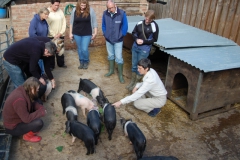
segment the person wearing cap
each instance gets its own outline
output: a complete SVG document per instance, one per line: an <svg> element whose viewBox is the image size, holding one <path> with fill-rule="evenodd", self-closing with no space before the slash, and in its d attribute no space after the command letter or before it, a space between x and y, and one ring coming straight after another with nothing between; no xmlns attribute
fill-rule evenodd
<svg viewBox="0 0 240 160"><path fill-rule="evenodd" d="M21 85L23 84L26 79L26 75L23 71L25 66L29 69L29 73L34 77L38 79L44 85L46 84L44 80L41 76L41 72L39 70L38 61L44 57L49 57L55 55L56 51L56 45L52 42L47 42L39 41L37 38L33 37L28 37L30 38L25 38L16 42L9 47L5 52L3 55L3 63L4 67L11 79L15 87L16 88Z"/></svg>
<svg viewBox="0 0 240 160"><path fill-rule="evenodd" d="M123 104L123 105L132 102L134 102L134 106L138 109L147 112L149 116L154 117L161 111L161 107L162 107L166 104L167 98L167 92L160 78L157 73L154 69L150 68L151 64L151 61L147 58L143 58L145 59L141 59L138 63L138 71L142 76L143 74L143 82L139 83L137 83L133 90L133 94L124 98L117 102L113 104L113 106L118 107Z"/></svg>

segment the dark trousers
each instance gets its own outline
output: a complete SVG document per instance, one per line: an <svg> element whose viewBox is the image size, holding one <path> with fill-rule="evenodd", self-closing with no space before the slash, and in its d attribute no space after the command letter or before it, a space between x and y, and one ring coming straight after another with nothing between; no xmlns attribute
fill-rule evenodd
<svg viewBox="0 0 240 160"><path fill-rule="evenodd" d="M44 123L43 122L41 119L36 119L31 122L29 123L20 123L13 129L12 130L5 128L6 132L7 133L12 135L13 136L20 136L27 133L31 131L35 133L36 132L40 131L42 128Z"/></svg>
<svg viewBox="0 0 240 160"><path fill-rule="evenodd" d="M64 65L64 54L63 54L60 56L59 57L56 53L56 55L54 56L48 57L51 59L50 62L50 68L55 68L55 57L56 56L57 65L60 67L63 67Z"/></svg>
<svg viewBox="0 0 240 160"><path fill-rule="evenodd" d="M64 65L64 54L63 54L60 56L56 54L57 55L49 57L50 59L50 68L55 68L55 56L56 58L56 59L58 67L63 67ZM60 39L64 39L64 37L60 37ZM50 38L51 40L54 38Z"/></svg>

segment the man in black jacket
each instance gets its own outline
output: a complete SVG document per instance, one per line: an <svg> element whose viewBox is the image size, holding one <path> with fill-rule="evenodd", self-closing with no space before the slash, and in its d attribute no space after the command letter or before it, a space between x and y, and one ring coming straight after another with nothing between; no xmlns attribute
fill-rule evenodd
<svg viewBox="0 0 240 160"><path fill-rule="evenodd" d="M41 41L36 37L29 37L16 42L9 47L5 52L3 56L3 63L4 67L8 73L15 87L17 87L23 84L26 78L26 77L23 71L26 66L29 68L29 72L32 76L37 78L44 85L45 85L45 81L44 80L41 76L41 71L40 73L38 63L39 59L45 59L48 57L55 55L56 51L56 46L53 42L49 41L47 42Z"/></svg>

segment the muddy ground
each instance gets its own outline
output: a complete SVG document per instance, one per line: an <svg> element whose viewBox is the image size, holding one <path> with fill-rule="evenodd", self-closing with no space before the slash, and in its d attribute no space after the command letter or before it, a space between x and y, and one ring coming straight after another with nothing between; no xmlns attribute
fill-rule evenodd
<svg viewBox="0 0 240 160"><path fill-rule="evenodd" d="M125 84L120 84L116 73L109 78L103 77L108 70L107 53L104 45L103 47L94 47L90 48L90 64L87 70L78 70L79 62L76 50L70 50L65 52L66 69L56 67L53 72L58 87L50 94L48 101L44 103L48 113L43 119L45 125L39 134L42 138L41 143L32 143L23 141L21 137L13 137L12 142L9 160L16 160L30 159L39 160L81 160L118 160L135 160L136 156L133 149L133 146L129 144L128 138L124 136L122 127L119 122L120 117L128 118L132 118L144 134L147 140L147 145L143 156L152 156L159 155L170 156L175 156L181 160L214 160L218 159L231 160L236 160L240 159L240 108L237 103L234 109L227 112L208 117L194 121L190 120L188 114L179 107L169 100L160 113L154 118L150 117L145 113L134 108L132 103L117 109L117 124L112 137L112 141L108 141L106 129L101 132L99 144L96 147L96 153L88 156L86 154L87 151L82 141L78 139L72 144L70 135L64 133L65 127L66 116L62 114L61 97L63 93L71 89L78 90L79 78L87 78L91 80L101 88L110 102L115 102L129 94L125 87L130 81L131 55L128 49L124 49L124 62L125 60L124 72ZM86 124L86 120L82 115L81 109L78 109L79 121ZM62 151L58 151L56 148L62 146ZM154 63L153 65L156 67L160 64Z"/></svg>

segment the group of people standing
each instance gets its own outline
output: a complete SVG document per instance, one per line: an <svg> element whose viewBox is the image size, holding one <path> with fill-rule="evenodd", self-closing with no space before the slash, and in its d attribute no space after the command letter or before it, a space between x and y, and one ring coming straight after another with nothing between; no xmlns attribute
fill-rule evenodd
<svg viewBox="0 0 240 160"><path fill-rule="evenodd" d="M59 8L60 4L60 0L51 0L51 6L47 8L45 7L40 9L37 15L36 13L30 23L29 30L29 37L35 37L39 36L43 37L47 37L51 40L56 39L60 39L64 40L65 33L66 27L66 19L64 14L62 10ZM67 67L64 62L64 54L60 55L56 54L57 65L60 67L67 68ZM50 69L53 70L55 66L55 56L50 57ZM44 70L43 67L40 69Z"/></svg>
<svg viewBox="0 0 240 160"><path fill-rule="evenodd" d="M51 41L54 39L64 39L66 27L66 20L62 10L59 8L60 0L51 0L51 7L40 9L39 13L35 15L30 23L29 30L29 37L16 42L7 49L3 56L3 64L16 88L8 97L4 105L3 114L4 124L7 133L17 136L23 135L24 140L32 142L39 142L42 138L36 135L44 125L40 117L45 116L47 112L42 103L37 102L39 86L47 84L42 77L41 73L45 72L54 89L56 84L50 69L54 69L55 61L55 54L56 56L58 67L67 67L64 63L64 55L58 56L56 44ZM132 33L134 41L132 48L132 78L130 83L126 88L134 94L128 96L113 104L116 108L120 106L134 101L134 106L139 109L147 112L149 116L155 117L160 112L160 108L165 105L167 99L166 96L167 92L161 80L155 70L151 68L151 63L148 58L152 44L157 41L159 30L157 23L155 21L154 11L150 10L145 13L145 19L137 23ZM109 64L109 72L104 76L109 78L114 72L115 62L117 63L119 79L120 83L125 83L123 76L123 67L124 61L122 56L123 38L127 34L128 24L126 13L117 7L113 0L108 0L106 5L107 9L103 12L102 21L102 31L105 38ZM78 52L80 65L77 69L87 69L90 61L88 47L91 42L96 38L97 32L97 23L95 11L90 6L87 0L78 0L76 7L72 11L70 19L69 38L76 41Z"/></svg>

